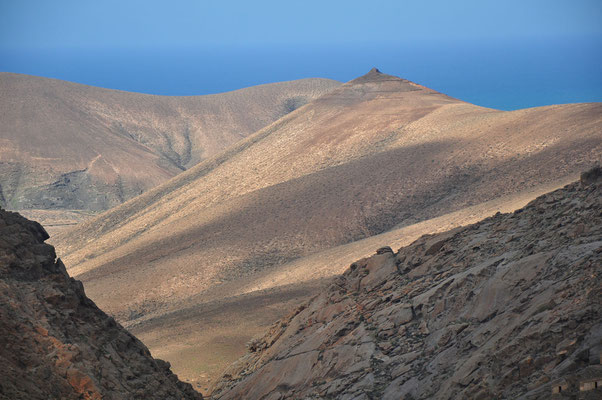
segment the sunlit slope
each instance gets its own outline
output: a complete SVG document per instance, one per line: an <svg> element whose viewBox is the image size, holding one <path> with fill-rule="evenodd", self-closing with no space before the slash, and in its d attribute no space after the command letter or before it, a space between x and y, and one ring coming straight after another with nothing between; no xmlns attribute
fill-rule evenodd
<svg viewBox="0 0 602 400"><path fill-rule="evenodd" d="M91 291L98 280L136 279L141 297L135 302L155 296L159 298L188 296L221 281L340 244L383 232L399 224L409 224L489 200L569 175L599 158L601 142L600 133L602 105L598 104L563 105L506 112L485 109L461 102L404 80L373 72L336 90L287 116L236 145L225 153L208 160L161 186L55 239L73 273L90 282Z"/></svg>
<svg viewBox="0 0 602 400"><path fill-rule="evenodd" d="M214 379L220 376L225 368L246 352L249 340L264 331L274 321L321 291L333 276L342 272L356 259L369 256L379 247L386 245L396 248L409 244L422 235L441 232L478 221L499 212L511 212L523 206L539 195L558 188L577 178L574 176L479 204L364 239L334 247L215 286L195 296L167 305L154 312L135 312L122 315L129 330L139 336L155 355L170 361L178 376L193 383L206 394Z"/></svg>
<svg viewBox="0 0 602 400"><path fill-rule="evenodd" d="M105 210L154 187L204 159L214 156L229 146L311 100L339 86L339 82L323 79L308 79L257 86L217 95L179 97L150 95L105 89L52 79L9 73L0 73L0 205L13 209L68 210Z"/></svg>

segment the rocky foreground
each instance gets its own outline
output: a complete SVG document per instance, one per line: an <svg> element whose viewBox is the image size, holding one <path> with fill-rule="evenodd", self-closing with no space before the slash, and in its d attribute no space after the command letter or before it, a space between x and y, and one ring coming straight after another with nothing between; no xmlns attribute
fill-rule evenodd
<svg viewBox="0 0 602 400"><path fill-rule="evenodd" d="M29 221L17 214L0 210L0 399L202 399L201 395L195 392L190 385L179 381L166 362L152 358L147 348L138 340L98 308L85 296L82 283L69 277L62 262L56 258L54 247L43 243L49 236L38 223Z"/></svg>
<svg viewBox="0 0 602 400"><path fill-rule="evenodd" d="M602 177L599 169L583 176L581 181L538 198L525 207L511 214L499 214L473 225L442 234L425 236L394 254L390 248L379 249L376 255L356 262L323 293L274 325L266 335L249 343L249 352L232 366L214 388L213 397L219 399L294 399L313 398L338 399L469 399L602 398L602 317Z"/></svg>

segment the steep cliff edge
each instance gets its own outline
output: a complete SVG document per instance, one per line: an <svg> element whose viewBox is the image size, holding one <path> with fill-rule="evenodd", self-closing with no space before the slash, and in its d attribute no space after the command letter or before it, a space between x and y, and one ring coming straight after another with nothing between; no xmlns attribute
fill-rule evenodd
<svg viewBox="0 0 602 400"><path fill-rule="evenodd" d="M0 209L0 399L179 399L202 399L201 395L195 392L190 385L179 381L166 362L153 359L143 344L98 308L85 296L82 283L69 277L62 262L56 258L54 248L44 243L48 236L42 226L17 214Z"/></svg>
<svg viewBox="0 0 602 400"><path fill-rule="evenodd" d="M213 391L213 398L224 399L248 398L276 400L294 398L357 399L450 399L542 398L553 394L560 398L600 398L602 390L589 382L602 377L600 358L602 347L602 178L599 171L583 175L582 180L536 199L527 206L511 214L498 214L479 223L445 233L425 236L394 254L390 248L379 249L376 255L356 262L323 293L274 325L266 335L249 343L249 352L228 369Z"/></svg>

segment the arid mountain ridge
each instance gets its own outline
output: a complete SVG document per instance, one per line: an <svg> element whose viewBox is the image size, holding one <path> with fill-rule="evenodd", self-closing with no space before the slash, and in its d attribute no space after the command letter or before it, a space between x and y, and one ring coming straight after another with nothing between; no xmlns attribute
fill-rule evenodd
<svg viewBox="0 0 602 400"><path fill-rule="evenodd" d="M294 304L311 296L325 284L324 278L343 272L348 265L347 258L335 256L336 261L315 265L319 252L346 252L349 247L339 251L337 246L352 246L354 254L367 255L375 249L369 237L395 230L407 233L403 245L425 233L439 231L482 219L498 210L512 211L540 193L563 185L600 158L602 151L602 105L597 103L561 105L505 112L469 104L400 78L373 71L313 101L166 182L53 239L73 275L85 282L87 292L103 309L116 316L160 356L170 360L178 374L192 380L205 373L210 378L243 351L245 342ZM220 353L211 359L203 357L218 348ZM243 303L256 305L242 313Z"/></svg>
<svg viewBox="0 0 602 400"><path fill-rule="evenodd" d="M152 358L147 347L97 307L85 294L81 283L69 277L62 262L57 258L53 247L44 243L49 234L37 223L29 221L17 214L0 209L0 399L12 400L55 399L160 399L164 400L203 399L189 384L179 381L166 362Z"/></svg>
<svg viewBox="0 0 602 400"><path fill-rule="evenodd" d="M52 79L2 72L0 76L0 197L0 204L15 210L43 210L34 216L51 222L54 215L77 221L83 216L79 211L102 211L119 204L163 182L204 159L212 157L234 143L308 102L338 86L340 82L324 79L306 79L257 86L220 94L201 96L159 96L105 89Z"/></svg>

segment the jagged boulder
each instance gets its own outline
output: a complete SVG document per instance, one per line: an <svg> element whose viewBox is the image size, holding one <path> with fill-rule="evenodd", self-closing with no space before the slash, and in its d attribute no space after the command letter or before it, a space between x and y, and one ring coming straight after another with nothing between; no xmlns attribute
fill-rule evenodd
<svg viewBox="0 0 602 400"><path fill-rule="evenodd" d="M53 247L44 242L49 236L39 223L29 221L17 214L0 209L0 399L202 399L201 395L194 391L190 385L179 381L166 362L154 359L143 344L98 308L85 295L82 283L69 277L62 262L57 258Z"/></svg>
<svg viewBox="0 0 602 400"><path fill-rule="evenodd" d="M596 389L596 379L602 378L600 359L602 345L602 183L588 178L586 183L578 182L539 198L512 214L499 214L473 225L440 234L425 236L395 254L386 251L356 262L324 292L272 327L266 336L256 340L252 350L229 368L213 390L213 398L220 399L415 399L539 399L553 395L559 398L601 398L602 389Z"/></svg>

